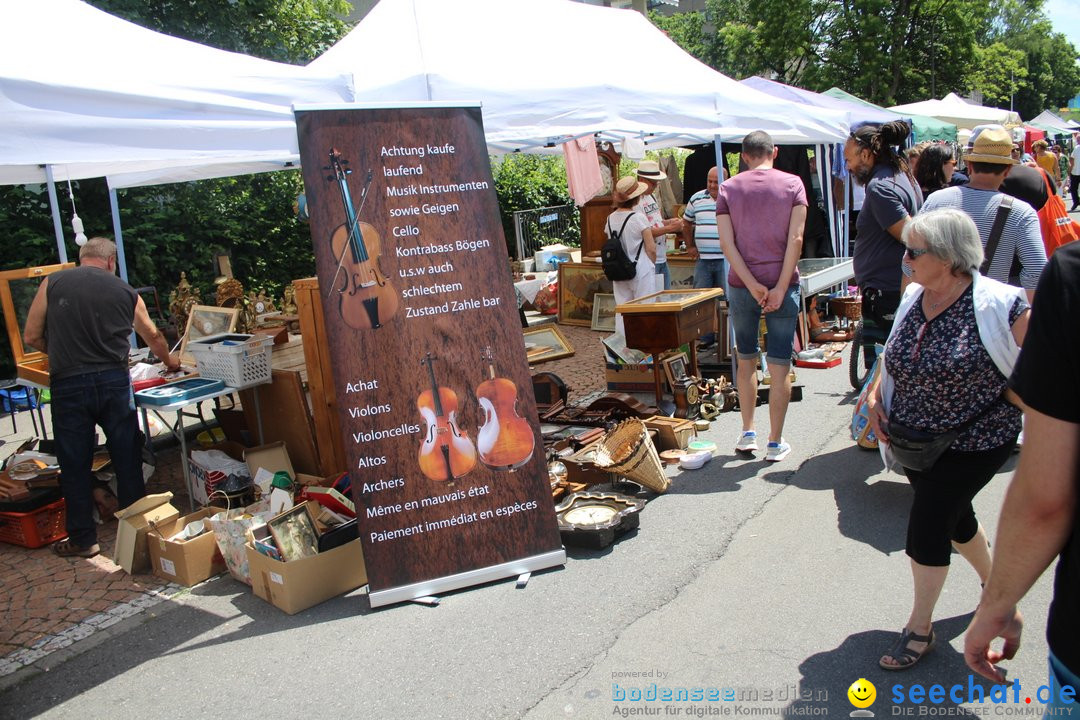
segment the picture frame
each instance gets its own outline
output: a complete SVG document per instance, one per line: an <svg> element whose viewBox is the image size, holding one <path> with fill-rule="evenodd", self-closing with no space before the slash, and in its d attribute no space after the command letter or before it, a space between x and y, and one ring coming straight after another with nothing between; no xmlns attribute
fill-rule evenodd
<svg viewBox="0 0 1080 720"><path fill-rule="evenodd" d="M312 556L318 553L318 534L312 517L305 502L269 520L268 527L283 561L288 562Z"/></svg>
<svg viewBox="0 0 1080 720"><path fill-rule="evenodd" d="M230 308L202 305L196 305L191 308L185 333L182 339L179 353L182 364L195 365L195 357L187 352L188 343L192 340L198 340L213 335L234 332L238 321L240 312L240 307Z"/></svg>
<svg viewBox="0 0 1080 720"><path fill-rule="evenodd" d="M680 380L688 376L689 363L689 359L686 353L679 352L661 360L661 365L665 377L670 388L674 388L675 384Z"/></svg>
<svg viewBox="0 0 1080 720"><path fill-rule="evenodd" d="M616 317L615 308L616 305L614 295L610 293L596 293L593 297L593 309L591 329L595 331L614 332L616 326L615 321Z"/></svg>
<svg viewBox="0 0 1080 720"><path fill-rule="evenodd" d="M591 327L592 322L594 297L597 293L613 293L613 283L604 274L602 266L599 262L560 263L558 273L558 295L557 299L558 321L561 324Z"/></svg>
<svg viewBox="0 0 1080 720"><path fill-rule="evenodd" d="M523 330L527 358L529 365L574 355L575 351L570 343L554 324L547 324Z"/></svg>
<svg viewBox="0 0 1080 720"><path fill-rule="evenodd" d="M233 273L230 254L225 253L219 253L214 255L214 269L219 277L228 278L233 278Z"/></svg>
<svg viewBox="0 0 1080 720"><path fill-rule="evenodd" d="M651 356L641 351L630 348L626 345L625 337L617 332L607 337L603 338L602 342L610 353L626 364L633 365L647 363L651 362Z"/></svg>

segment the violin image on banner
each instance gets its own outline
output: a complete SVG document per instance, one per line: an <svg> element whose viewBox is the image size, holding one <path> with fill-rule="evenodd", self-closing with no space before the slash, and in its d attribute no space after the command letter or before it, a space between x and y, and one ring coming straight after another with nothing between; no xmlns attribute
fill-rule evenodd
<svg viewBox="0 0 1080 720"><path fill-rule="evenodd" d="M346 324L355 329L362 330L380 328L397 313L399 301L397 294L378 265L380 250L380 237L370 224L358 221L359 211L354 212L347 179L351 171L344 168L347 163L335 148L329 152L330 167L335 174L327 179L337 181L344 206L346 222L335 230L331 239L331 247L338 264L328 297L337 291L339 299L339 312ZM369 169L366 179L360 209L366 200L373 174ZM343 280L338 284L339 277Z"/></svg>
<svg viewBox="0 0 1080 720"><path fill-rule="evenodd" d="M427 352L421 363L427 365L431 388L422 392L417 400L417 406L426 424L424 439L420 449L418 459L421 470L425 476L434 481L452 483L472 470L476 463L476 449L467 435L457 426L455 414L458 408L457 394L451 389L439 386L435 377L433 365L436 358Z"/></svg>
<svg viewBox="0 0 1080 720"><path fill-rule="evenodd" d="M488 364L488 379L477 386L475 394L479 403L485 414L484 424L477 433L477 447L481 461L491 468L512 470L522 466L531 459L535 442L533 428L517 413L517 386L507 378L495 377L492 349L489 345L482 353Z"/></svg>

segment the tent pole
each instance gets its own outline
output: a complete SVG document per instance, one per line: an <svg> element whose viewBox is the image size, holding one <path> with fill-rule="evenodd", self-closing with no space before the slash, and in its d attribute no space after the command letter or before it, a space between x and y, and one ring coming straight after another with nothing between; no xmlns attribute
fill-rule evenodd
<svg viewBox="0 0 1080 720"><path fill-rule="evenodd" d="M46 164L44 168L46 176L48 193L56 238L60 263L67 263L68 259L61 218L59 210L56 189L51 165Z"/></svg>
<svg viewBox="0 0 1080 720"><path fill-rule="evenodd" d="M117 250L117 263L120 277L124 282L128 282L128 276L124 248L117 196L115 188L109 187L109 198L115 238L115 242ZM136 334L133 331L129 337L130 344L133 350L138 347Z"/></svg>
<svg viewBox="0 0 1080 720"><path fill-rule="evenodd" d="M109 192L109 198L112 217L113 227L117 249L117 262L120 278L128 283L128 277L119 210L116 190L110 187Z"/></svg>

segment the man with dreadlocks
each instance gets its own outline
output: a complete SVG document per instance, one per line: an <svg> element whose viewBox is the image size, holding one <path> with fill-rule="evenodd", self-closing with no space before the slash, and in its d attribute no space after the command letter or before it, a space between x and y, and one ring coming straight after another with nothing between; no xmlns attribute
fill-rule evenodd
<svg viewBox="0 0 1080 720"><path fill-rule="evenodd" d="M856 182L865 187L865 199L857 220L854 253L854 268L856 280L862 295L862 316L867 334L884 340L891 328L895 312L900 300L903 277L902 262L905 248L900 239L904 224L921 208L923 196L899 148L908 138L911 129L906 122L898 120L879 125L869 124L858 127L851 134L845 145L844 152L847 168ZM872 362L872 351L868 344L866 352L867 366Z"/></svg>

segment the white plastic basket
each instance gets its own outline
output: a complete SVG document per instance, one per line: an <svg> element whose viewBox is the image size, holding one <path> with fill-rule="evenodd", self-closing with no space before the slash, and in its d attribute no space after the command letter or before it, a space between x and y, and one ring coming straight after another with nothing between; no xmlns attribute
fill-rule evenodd
<svg viewBox="0 0 1080 720"><path fill-rule="evenodd" d="M246 388L271 381L271 355L273 338L266 336L255 338L251 335L239 334L220 334L189 342L186 349L195 357L199 374L203 377L222 380L226 386L238 389Z"/></svg>

